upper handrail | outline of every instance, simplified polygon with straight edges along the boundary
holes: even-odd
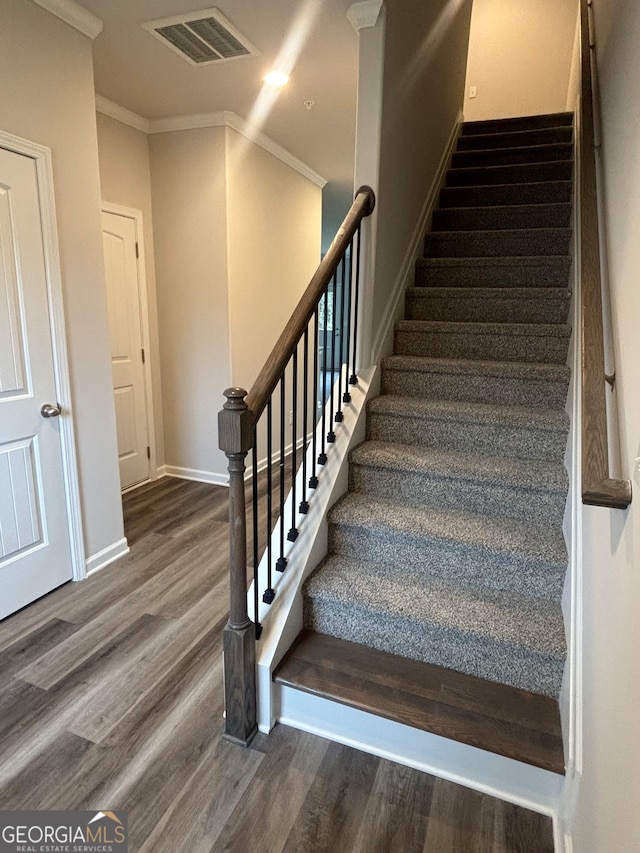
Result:
[[[602,295],[602,284],[598,216],[594,107],[592,80],[592,46],[590,36],[588,0],[580,0],[581,30],[581,97],[580,148],[580,215],[582,303],[581,308],[582,340],[582,503],[624,509],[630,504],[632,498],[630,481],[610,477],[609,467]]]
[[[321,262],[253,385],[246,398],[246,404],[256,420],[260,417],[286,366],[293,350],[300,340],[316,309],[317,304],[334,274],[344,254],[363,219],[372,213],[375,205],[375,196],[373,190],[367,186],[359,188],[349,211],[324,257]]]

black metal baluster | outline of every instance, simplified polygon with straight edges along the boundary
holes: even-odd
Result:
[[[354,313],[353,336],[353,352],[352,373],[349,380],[351,385],[357,385],[358,381],[356,372],[357,356],[357,336],[359,297],[360,258],[361,250],[361,242],[360,238],[361,232],[361,228],[359,224],[357,231],[357,242],[356,269],[354,289]]]
[[[305,515],[308,511],[309,505],[306,499],[307,481],[307,465],[308,439],[308,404],[309,406],[308,394],[308,325],[305,329],[303,339],[303,369],[304,373],[303,380],[303,433],[302,478],[302,499],[299,506],[299,512]]]
[[[342,376],[343,372],[342,368],[344,354],[343,350],[344,342],[343,336],[344,328],[345,304],[345,285],[346,275],[345,271],[346,263],[346,256],[344,254],[341,262],[341,272],[340,277],[341,281],[340,304],[340,322],[335,324],[338,330],[339,351],[337,367],[339,372],[338,385],[338,409],[335,416],[336,423],[341,423],[343,420],[343,412],[340,404],[343,400],[342,387],[343,380]]]
[[[271,592],[271,601],[264,599],[266,603],[270,604],[276,594],[273,590],[272,575],[272,568],[273,564],[272,555],[272,490],[273,486],[272,465],[272,397],[270,395],[267,406],[267,498],[266,502],[267,506],[267,544],[266,548],[267,552],[267,566],[268,588]]]
[[[296,525],[297,502],[296,497],[297,457],[297,401],[298,363],[298,343],[293,350],[292,365],[292,414],[291,418],[292,422],[292,459],[291,470],[292,474],[291,513],[291,527],[288,533],[287,537],[289,541],[295,542],[298,536],[298,531]]]
[[[349,248],[349,264],[348,268],[349,272],[347,286],[348,286],[347,309],[347,321],[345,326],[347,338],[344,353],[345,363],[347,373],[349,364],[351,343],[352,307],[353,264],[354,258],[354,243],[352,238]],[[346,404],[351,402],[351,395],[347,384],[341,401]]]
[[[326,437],[326,395],[327,353],[327,342],[328,334],[327,330],[328,312],[328,285],[323,295],[324,310],[323,351],[322,377],[321,381],[322,387],[321,393],[322,407],[321,453],[318,456],[318,464],[322,465],[326,464],[327,460],[325,439]]]
[[[257,541],[258,535],[257,512],[257,460],[256,431],[254,427],[253,447],[252,454],[252,501],[253,523],[253,575],[254,619],[256,640],[260,638],[261,628],[258,617],[259,609],[259,588],[258,565],[258,550]]]
[[[317,305],[314,316],[313,359],[313,407],[312,430],[312,473],[309,482],[309,488],[313,489],[317,488],[318,480],[316,472],[317,456],[317,433],[318,415],[317,411],[318,403],[318,331],[319,327],[318,308]]]
[[[282,573],[285,569],[287,564],[287,560],[284,556],[284,523],[285,481],[285,372],[280,377],[280,432],[279,489],[280,493],[279,510],[280,555],[276,563],[276,570]]]
[[[333,426],[334,422],[334,396],[333,391],[335,370],[336,342],[336,311],[337,269],[333,277],[332,300],[332,319],[331,342],[331,365],[329,389],[330,405],[329,430],[327,434],[327,443],[335,443],[335,434]]]

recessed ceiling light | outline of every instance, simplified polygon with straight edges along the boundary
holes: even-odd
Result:
[[[275,69],[267,74],[264,78],[264,82],[273,87],[284,87],[289,81],[289,76],[285,72]]]

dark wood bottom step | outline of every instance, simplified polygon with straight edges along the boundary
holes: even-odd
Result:
[[[386,718],[564,775],[564,760],[558,704],[550,698],[439,667],[415,661],[304,629],[273,675],[276,682]]]

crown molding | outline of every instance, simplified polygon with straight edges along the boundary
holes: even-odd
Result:
[[[98,94],[95,95],[96,106],[96,111],[100,113],[147,134],[150,132],[150,121],[147,119],[121,106]]]
[[[38,5],[93,40],[102,32],[103,26],[102,20],[93,15],[73,0],[32,0]]]
[[[347,17],[353,28],[358,32],[364,28],[373,27],[377,24],[383,5],[383,0],[363,0],[350,6],[347,11]]]
[[[227,127],[232,129],[255,144],[268,152],[302,175],[321,189],[327,184],[327,180],[255,127],[232,111],[222,111],[213,113],[205,113],[183,116],[179,116],[149,121],[149,133],[154,134],[177,131],[218,127]]]

